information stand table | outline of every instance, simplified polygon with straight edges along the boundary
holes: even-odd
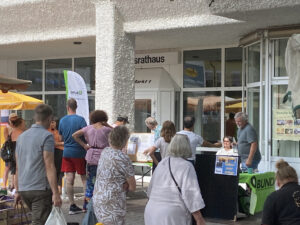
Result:
[[[253,215],[256,213],[261,212],[263,209],[264,203],[269,194],[275,191],[275,173],[273,172],[267,172],[263,173],[253,173],[255,174],[241,173],[239,175],[239,183],[247,183],[251,190],[250,205],[250,214]]]
[[[151,162],[133,162],[132,164],[134,167],[137,166],[142,168],[142,173],[141,178],[136,179],[136,180],[141,179],[142,183],[142,187],[145,187],[143,186],[144,182],[144,178],[150,171],[150,174],[151,176],[152,168],[153,163]],[[144,172],[144,168],[145,166],[146,170]]]
[[[216,218],[221,219],[235,220],[237,212],[238,190],[238,183],[239,181],[238,176],[231,176],[215,174],[216,154],[206,153],[198,154],[197,153],[196,158],[195,169],[197,174],[202,196],[204,200],[206,207],[200,211],[204,217]]]

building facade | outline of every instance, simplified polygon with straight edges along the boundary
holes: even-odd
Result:
[[[161,124],[166,119],[172,119],[180,130],[184,115],[194,115],[197,119],[195,131],[209,141],[216,142],[229,132],[235,136],[235,130],[227,131],[229,114],[245,110],[249,115],[249,120],[255,127],[259,135],[259,145],[264,158],[260,166],[261,170],[273,170],[275,161],[279,158],[284,158],[300,171],[299,137],[277,124],[290,119],[277,117],[281,113],[288,113],[291,103],[282,103],[289,81],[285,66],[285,52],[288,39],[291,35],[300,32],[300,2],[296,0],[285,1],[207,0],[63,0],[3,0],[0,4],[0,73],[14,77],[32,80],[33,84],[24,94],[42,99],[53,107],[57,117],[65,115],[65,89],[63,75],[63,70],[73,70],[82,75],[86,83],[89,97],[90,109],[103,109],[107,111],[111,122],[119,115],[128,115],[132,127],[135,121],[135,130],[144,131],[143,119],[150,115],[155,116]],[[25,118],[31,119],[32,111],[23,112]]]

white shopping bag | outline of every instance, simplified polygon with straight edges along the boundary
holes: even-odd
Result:
[[[63,214],[62,209],[59,207],[57,207],[53,206],[52,210],[45,224],[46,225],[67,225],[66,221]]]

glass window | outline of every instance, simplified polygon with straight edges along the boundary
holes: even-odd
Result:
[[[32,84],[25,90],[28,91],[42,91],[42,77],[43,71],[42,60],[38,60],[34,61],[21,61],[17,62],[17,72],[18,76],[16,76],[20,79],[31,80],[32,82]]]
[[[278,40],[274,40],[274,76],[277,77],[282,77],[287,76],[285,65],[285,53],[288,39],[280,39]]]
[[[259,128],[260,118],[259,114],[260,96],[259,87],[255,87],[253,88],[249,88],[248,91],[248,103],[247,107],[248,111],[248,117],[249,123],[253,126],[257,133],[257,137],[259,138]]]
[[[86,83],[87,91],[95,90],[95,57],[87,57],[83,58],[75,58],[74,61],[74,68],[75,72],[81,75]]]
[[[289,157],[294,157],[299,158],[299,154],[300,126],[300,120],[294,120],[293,114],[290,102],[283,103],[283,99],[286,93],[287,89],[287,85],[273,85],[272,88],[272,149],[272,156]]]
[[[134,122],[135,129],[134,127],[135,132],[150,132],[150,131],[145,124],[145,119],[151,116],[151,99],[135,99],[135,124]]]
[[[242,48],[236,47],[238,48],[229,48],[225,49],[225,85],[226,87],[233,86],[242,86],[242,55],[243,51]]]
[[[234,119],[235,113],[240,112],[243,110],[243,105],[245,106],[242,101],[242,91],[225,91],[225,136],[230,136],[235,137],[236,141],[237,139],[237,127]]]
[[[67,114],[66,105],[66,95],[64,94],[57,94],[53,95],[48,94],[50,95],[45,95],[45,103],[49,105],[53,108],[54,116],[58,117],[59,119],[66,115]]]
[[[220,130],[221,124],[221,91],[210,91],[208,92],[183,92],[183,116],[194,116],[196,119],[194,130],[194,132],[202,136],[206,140],[214,143],[221,139],[221,128]]]
[[[183,81],[183,88],[210,87],[221,87],[221,49],[208,49],[210,50],[205,50],[185,51],[183,58],[184,62]]]
[[[180,129],[180,92],[175,92],[175,116],[174,121],[176,129],[178,132]]]
[[[72,68],[72,59],[52,59],[50,60],[45,60],[45,69],[46,79],[45,83],[46,91],[64,91],[65,89],[64,74],[64,70],[71,70]]]
[[[95,96],[88,96],[89,111],[90,112],[94,111],[95,109]]]
[[[248,58],[247,65],[248,79],[248,83],[257,82],[261,81],[260,80],[260,43],[258,43],[248,47]]]
[[[26,129],[30,128],[33,123],[35,123],[34,118],[34,110],[19,110],[18,112],[19,116],[21,116],[25,121],[25,123]],[[42,95],[26,95],[28,96],[42,100]]]

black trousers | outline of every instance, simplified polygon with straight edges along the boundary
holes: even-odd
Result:
[[[161,159],[161,155],[160,152],[154,152],[154,155],[158,161],[159,162],[160,162],[162,158]],[[153,163],[152,172],[153,173],[155,169],[155,168],[158,166]]]

